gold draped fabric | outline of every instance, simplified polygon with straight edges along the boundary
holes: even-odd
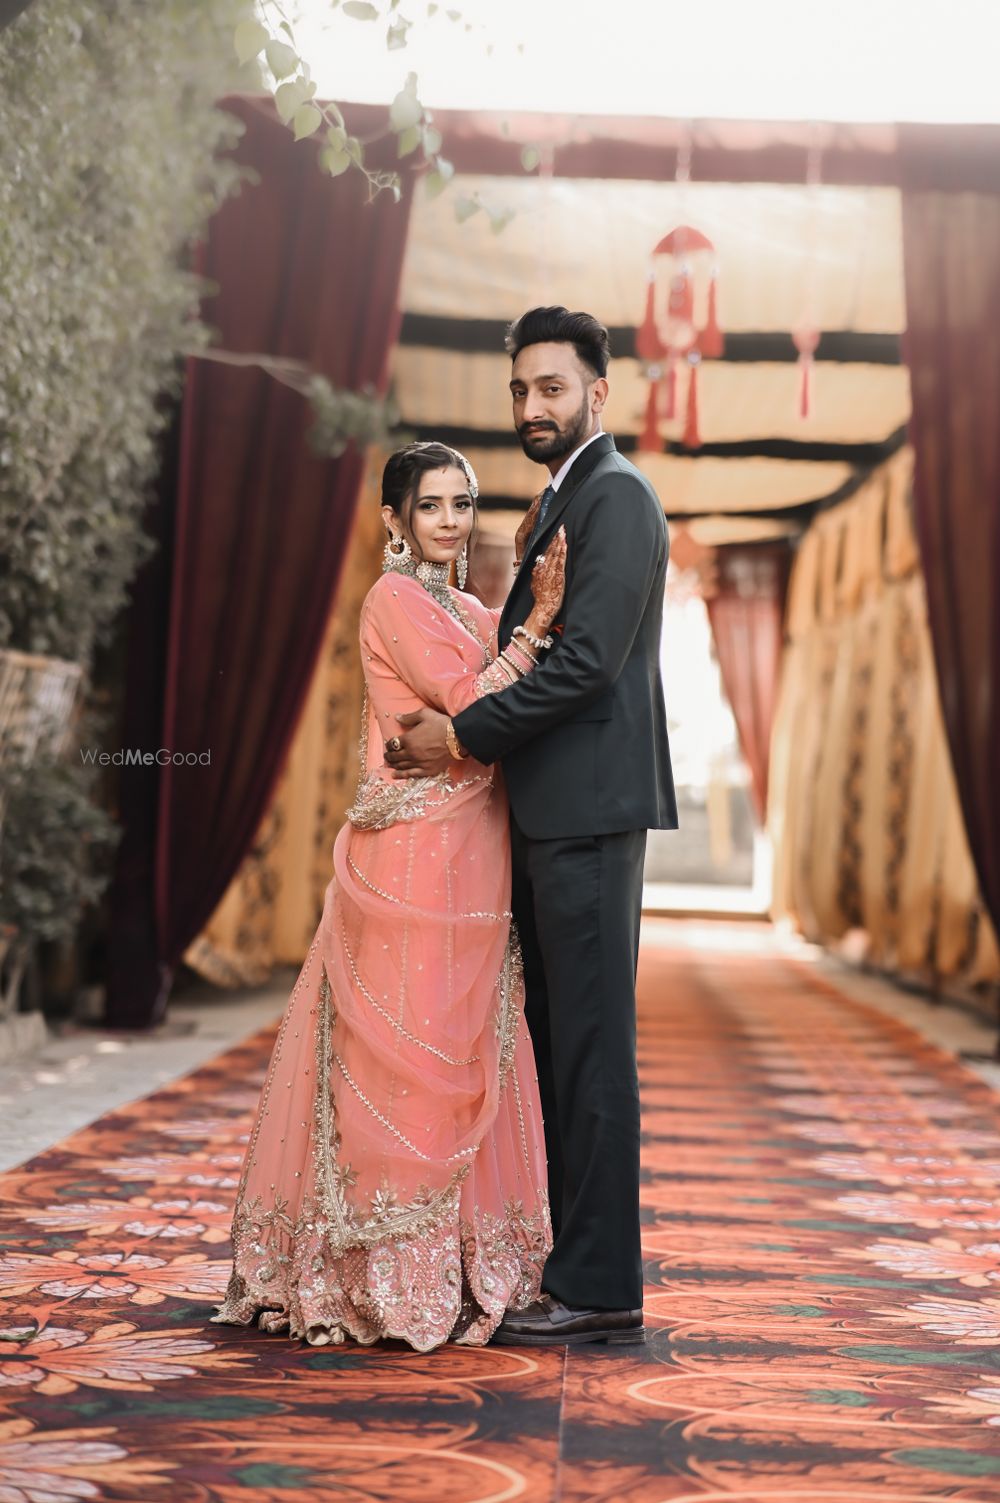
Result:
[[[368,463],[339,587],[304,708],[286,761],[250,850],[206,926],[185,952],[184,962],[211,981],[225,988],[262,985],[277,965],[301,965],[313,938],[331,873],[332,848],[356,789],[359,774],[358,743],[364,689],[357,635],[361,603],[380,572],[384,533],[378,506],[380,455]]]
[[[904,450],[876,472],[854,497],[818,517],[801,542],[790,581],[786,625],[788,637],[772,743],[768,824],[775,850],[773,916],[787,918],[810,939],[833,946],[849,935],[854,950],[879,967],[936,986],[953,983],[965,988],[1000,979],[1000,951],[978,891],[944,733],[919,558],[911,521],[912,451]]]

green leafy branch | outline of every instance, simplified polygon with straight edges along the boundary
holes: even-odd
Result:
[[[302,395],[312,408],[313,425],[308,434],[308,441],[314,452],[323,457],[339,457],[353,440],[360,448],[370,445],[387,446],[401,441],[398,409],[392,399],[381,397],[370,388],[354,391],[335,387],[326,377],[303,362],[287,357],[271,356],[265,353],[238,353],[211,347],[192,349],[189,353],[197,358],[231,366],[255,367]]]
[[[263,0],[262,11],[269,24],[259,19],[243,20],[234,31],[234,49],[242,66],[263,57],[273,81],[272,89],[278,116],[292,131],[297,142],[323,132],[323,144],[318,154],[321,170],[335,178],[354,167],[365,175],[373,197],[387,189],[398,202],[402,192],[399,172],[371,168],[366,161],[363,142],[348,132],[343,113],[335,102],[317,100],[317,87],[307,60],[303,57],[290,22],[279,0]],[[389,127],[397,135],[399,159],[422,147],[428,170],[427,186],[429,192],[442,191],[454,173],[454,166],[440,155],[442,141],[429,113],[418,99],[416,74],[410,73],[389,110]],[[405,46],[410,22],[396,13],[397,0],[390,4],[387,44],[391,51]],[[343,13],[359,21],[376,21],[382,12],[368,0],[343,0]]]
[[[299,142],[323,132],[323,144],[318,154],[319,167],[334,178],[354,168],[365,174],[372,197],[387,189],[398,202],[401,195],[400,172],[371,168],[365,159],[365,143],[348,132],[344,115],[336,102],[319,100],[310,67],[296,40],[293,26],[279,0],[260,0],[261,18],[242,21],[234,31],[234,49],[241,66],[263,59],[272,80],[272,90],[277,113]],[[386,130],[395,134],[399,161],[420,150],[425,171],[424,192],[431,200],[445,191],[455,174],[454,164],[440,154],[443,142],[430,110],[419,99],[417,74],[411,71],[390,105]],[[331,7],[359,22],[387,22],[386,45],[390,51],[405,49],[412,22],[399,11],[400,0],[377,5],[371,0],[331,0]],[[515,215],[511,208],[491,206],[477,193],[456,198],[455,215],[460,224],[479,212],[487,213],[494,233],[500,233]],[[462,12],[448,7],[442,14],[452,22],[463,22]],[[426,5],[427,18],[433,18],[442,8],[434,3]],[[527,172],[535,165],[526,154],[522,158]],[[465,31],[473,31],[473,23],[465,22]]]

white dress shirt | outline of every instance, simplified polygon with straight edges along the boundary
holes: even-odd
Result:
[[[603,435],[603,430],[600,428],[570,454],[556,474],[550,479],[549,483],[554,491],[558,491],[563,480],[578,456],[588,445]]]

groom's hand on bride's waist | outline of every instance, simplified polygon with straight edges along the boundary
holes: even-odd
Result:
[[[445,735],[450,718],[434,709],[426,708],[419,711],[397,716],[398,732],[386,742],[385,760],[396,778],[431,776],[447,771],[452,759]]]

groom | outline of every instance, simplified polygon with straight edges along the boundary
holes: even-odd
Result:
[[[399,718],[406,729],[401,751],[385,755],[398,774],[438,774],[450,764],[446,734],[483,764],[502,763],[511,809],[514,914],[524,953],[527,1019],[536,1057],[545,1128],[554,1246],[545,1265],[541,1300],[505,1318],[494,1340],[508,1345],[644,1340],[639,1215],[639,1103],[635,1043],[635,984],[646,831],[677,826],[659,660],[668,539],[662,507],[647,479],[619,451],[600,423],[608,391],[608,330],[587,313],[545,306],[525,312],[508,330],[514,426],[527,457],[547,466],[551,479],[519,535],[520,567],[500,622],[500,647],[530,609],[532,565],[562,525],[568,541],[566,599],[553,627],[554,642],[533,672],[509,688],[474,702],[452,721],[430,709]]]

